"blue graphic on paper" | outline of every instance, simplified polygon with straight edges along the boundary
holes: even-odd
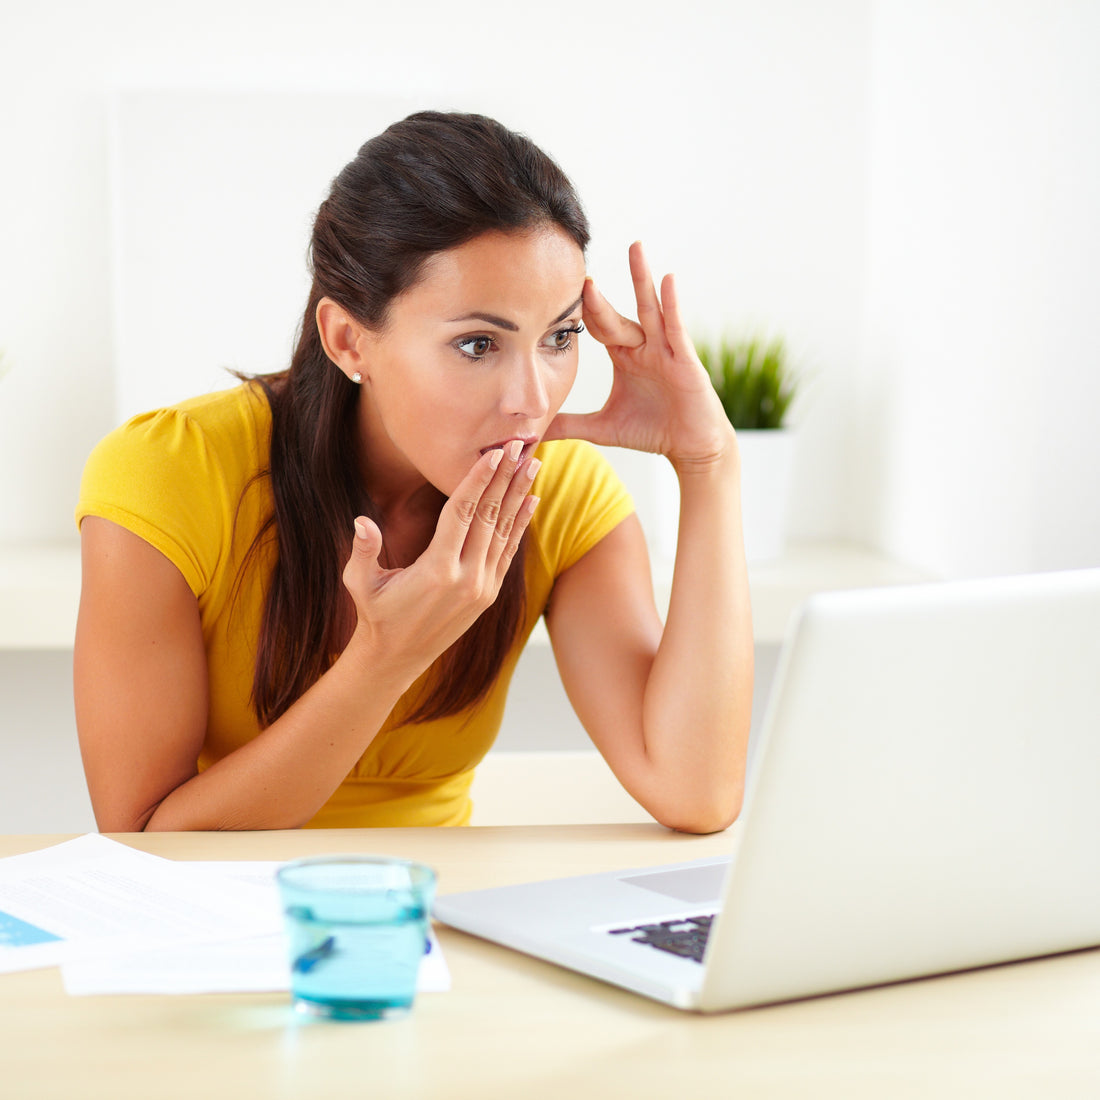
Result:
[[[55,935],[45,930],[21,920],[0,910],[0,948],[7,947],[18,947],[60,941],[61,937]]]

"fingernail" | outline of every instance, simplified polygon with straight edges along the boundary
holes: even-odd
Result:
[[[518,460],[523,448],[523,442],[518,439],[514,439],[508,445],[508,451],[509,459],[514,462]]]
[[[528,478],[533,480],[541,466],[541,461],[536,458],[531,458],[528,462],[525,467]]]
[[[368,536],[368,529],[365,522],[360,519],[356,519],[354,525],[357,537],[365,540]]]
[[[490,452],[490,466],[494,471],[499,466],[502,460],[504,452],[500,449],[497,449]]]
[[[524,503],[525,510],[528,515],[533,514],[540,501],[540,498],[535,496],[528,496]]]

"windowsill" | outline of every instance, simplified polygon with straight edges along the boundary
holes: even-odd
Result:
[[[72,649],[80,591],[80,549],[77,543],[0,546],[0,651],[55,651]]]

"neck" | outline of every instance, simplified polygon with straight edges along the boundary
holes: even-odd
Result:
[[[421,521],[428,516],[433,524],[446,498],[416,470],[390,440],[382,424],[378,422],[365,387],[359,403],[358,422],[358,448],[361,480],[382,521],[393,524]]]

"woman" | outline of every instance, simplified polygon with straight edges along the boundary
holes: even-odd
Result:
[[[660,823],[696,833],[725,828],[740,809],[751,698],[752,640],[740,516],[738,444],[684,329],[671,276],[657,294],[639,245],[629,251],[639,324],[618,315],[585,275],[586,220],[571,186],[554,163],[526,139],[481,116],[420,113],[368,142],[337,179],[317,215],[311,245],[313,285],[290,370],[132,420],[99,444],[86,467],[77,514],[82,540],[83,582],[74,667],[79,739],[97,824],[104,831],[294,828],[300,826],[459,824],[469,820],[471,771],[493,742],[515,660],[539,616],[544,615],[565,688],[585,728],[623,785]],[[655,611],[644,538],[625,491],[591,442],[667,455],[682,488],[679,543],[667,625]],[[585,326],[607,347],[615,371],[605,408],[589,415],[558,414],[576,374],[578,334]]]

